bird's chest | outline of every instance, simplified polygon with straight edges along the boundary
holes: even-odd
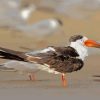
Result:
[[[84,60],[86,56],[88,56],[87,48],[84,47],[84,48],[81,46],[80,46],[76,49],[79,55],[79,58],[83,60]]]

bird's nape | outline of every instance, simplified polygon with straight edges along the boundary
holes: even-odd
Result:
[[[74,35],[69,38],[69,42],[74,42],[78,40],[83,38],[83,36],[81,35]]]

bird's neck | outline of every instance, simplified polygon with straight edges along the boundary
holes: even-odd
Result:
[[[76,42],[71,42],[70,46],[74,48],[78,53],[79,55],[79,59],[80,59],[84,60],[87,55],[88,57],[88,48],[83,45]]]

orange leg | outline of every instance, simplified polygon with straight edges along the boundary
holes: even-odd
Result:
[[[32,80],[34,81],[35,80],[35,76],[34,73],[29,73],[28,76],[29,76],[29,80],[33,81]]]
[[[62,83],[63,87],[66,87],[67,85],[67,81],[65,77],[65,74],[62,74],[61,80],[62,78]]]

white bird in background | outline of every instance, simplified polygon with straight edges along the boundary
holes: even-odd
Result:
[[[36,6],[32,4],[30,5],[23,5],[25,6],[21,9],[21,13],[20,13],[22,18],[25,20],[27,20],[30,16],[32,12],[36,10]]]
[[[35,80],[34,72],[35,73],[39,71],[41,70],[36,68],[40,67],[39,66],[39,64],[34,64],[26,62],[18,61],[12,60],[14,61],[8,61],[2,64],[0,64],[0,71],[5,71],[10,72],[8,71],[12,72],[10,71],[14,72],[18,72],[20,74],[27,74],[30,80]]]
[[[5,27],[9,28],[13,30],[20,31],[22,31],[24,35],[30,36],[34,35],[35,36],[39,35],[37,36],[42,37],[49,34],[53,33],[57,31],[59,31],[59,29],[62,24],[62,22],[58,19],[54,18],[42,20],[38,22],[32,24],[28,24],[27,21],[27,20],[30,16],[31,12],[35,11],[36,10],[36,6],[33,4],[25,4],[22,8],[21,5],[21,0],[1,0],[0,5],[0,27]]]
[[[42,37],[45,36],[49,35],[55,32],[60,31],[61,28],[59,28],[63,25],[62,21],[56,18],[50,18],[52,19],[48,19],[42,20],[33,24],[29,25],[23,24],[25,25],[19,25],[15,27],[15,28],[20,30],[26,33],[26,35],[31,36],[34,34],[34,35]]]
[[[32,4],[25,6],[21,8],[21,0],[0,0],[0,20],[1,24],[0,22],[0,27],[6,27],[4,26],[10,27],[14,27],[18,25],[21,25],[26,24],[26,21],[29,17],[32,11],[35,11],[35,6]]]
[[[16,61],[15,60],[11,61],[7,61],[6,63],[0,65],[0,70],[3,71],[3,70],[6,71],[10,71],[8,70],[12,71],[10,70],[14,71],[27,72],[27,73],[30,72],[31,73],[32,72],[36,72],[38,70],[34,65],[34,64],[20,61]],[[3,65],[3,66],[2,67],[2,65]],[[12,66],[14,67],[11,67]],[[33,68],[33,66],[34,66],[34,67]]]

